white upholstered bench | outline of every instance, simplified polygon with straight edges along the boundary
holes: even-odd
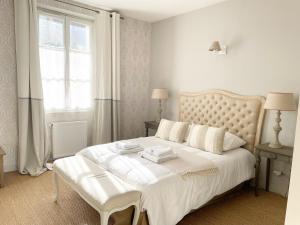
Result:
[[[59,194],[58,178],[60,178],[68,184],[90,205],[101,214],[100,215],[101,225],[107,225],[109,217],[112,213],[123,210],[133,205],[135,209],[133,221],[133,225],[137,224],[140,211],[140,200],[141,194],[139,191],[133,190],[130,186],[114,175],[98,166],[91,161],[80,156],[73,156],[67,158],[59,159],[54,162],[53,168],[56,187],[56,196],[55,201],[57,202]]]

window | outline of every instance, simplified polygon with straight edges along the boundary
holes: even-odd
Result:
[[[90,21],[81,20],[66,16],[56,15],[40,12],[39,17],[39,41],[40,61],[44,100],[44,104],[46,111],[57,111],[80,110],[91,108],[91,93],[92,65],[91,42],[91,31],[92,27]]]

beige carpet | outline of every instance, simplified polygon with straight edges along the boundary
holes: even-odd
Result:
[[[5,175],[5,180],[6,186],[0,189],[0,225],[83,225],[100,225],[99,216],[95,210],[88,205],[73,191],[68,187],[64,185],[61,189],[61,197],[58,205],[53,202],[53,185],[52,172],[47,172],[42,175],[34,178],[27,176],[23,176],[16,173],[9,173]],[[188,215],[178,224],[180,225],[283,225],[286,206],[286,199],[278,195],[261,191],[259,197],[254,197],[253,192],[241,190],[236,195],[209,206],[207,206]]]

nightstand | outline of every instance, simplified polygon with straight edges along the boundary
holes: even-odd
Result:
[[[4,165],[3,160],[5,153],[0,147],[0,188],[4,186]]]
[[[145,123],[144,121],[146,133],[146,137],[148,137],[149,133],[149,129],[156,130],[157,130],[159,123],[160,122],[154,121],[146,121]]]
[[[293,152],[293,148],[288,146],[283,146],[282,148],[278,149],[271,148],[267,145],[270,143],[266,143],[264,144],[260,144],[255,147],[256,165],[256,169],[255,188],[255,193],[256,197],[258,194],[257,190],[258,188],[259,178],[260,168],[261,158],[262,156],[267,158],[266,173],[266,182],[265,189],[268,193],[269,190],[270,172],[270,163],[271,159],[277,159],[279,155],[280,156],[286,157],[289,161],[291,164],[292,160]]]

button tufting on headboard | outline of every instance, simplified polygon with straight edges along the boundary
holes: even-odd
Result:
[[[182,121],[200,124],[204,124],[216,127],[223,127],[228,131],[243,138],[248,143],[243,147],[253,152],[254,150],[254,146],[259,143],[264,116],[264,111],[263,107],[265,100],[265,98],[261,96],[245,96],[222,90],[208,90],[210,91],[196,92],[189,92],[179,94],[179,120]]]

